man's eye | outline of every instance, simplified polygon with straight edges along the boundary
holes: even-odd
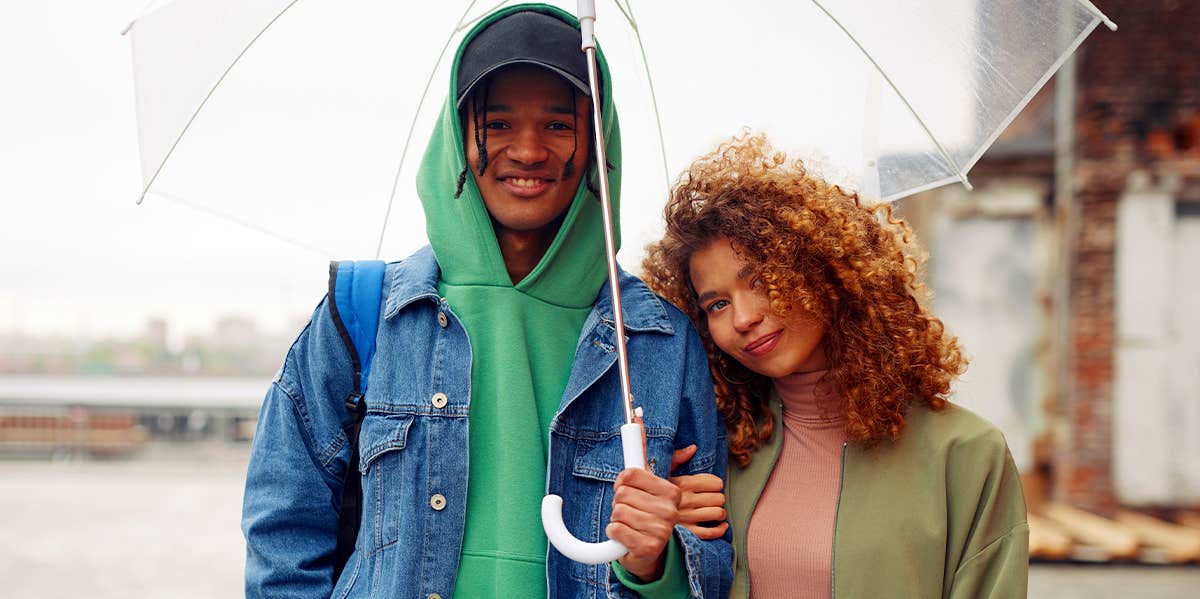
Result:
[[[570,131],[572,127],[568,124],[560,122],[555,122],[550,124],[547,128],[554,131]]]
[[[493,130],[499,130],[508,129],[509,125],[503,121],[490,121],[486,123],[485,128]]]

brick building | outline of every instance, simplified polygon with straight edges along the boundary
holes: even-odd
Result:
[[[1200,34],[1200,3],[1171,0],[1149,1],[1109,3],[1105,10],[1120,26],[1118,34],[1094,36],[1078,56],[1075,101],[1074,219],[1078,224],[1071,239],[1070,388],[1063,410],[1072,434],[1060,447],[1055,490],[1072,503],[1107,511],[1132,491],[1118,493],[1119,471],[1138,467],[1139,458],[1152,459],[1155,455],[1132,456],[1124,469],[1116,462],[1114,445],[1125,437],[1115,416],[1125,411],[1118,406],[1117,373],[1122,363],[1121,344],[1146,345],[1156,332],[1143,333],[1119,322],[1119,276],[1138,275],[1117,270],[1120,242],[1118,216],[1122,202],[1137,202],[1130,195],[1161,193],[1178,221],[1190,217],[1192,203],[1200,201]],[[1162,402],[1150,400],[1143,408],[1165,407]],[[1128,264],[1129,269],[1154,268],[1152,264]],[[1130,316],[1151,306],[1131,306]],[[1183,332],[1167,323],[1167,335]]]
[[[976,193],[949,186],[901,203],[931,251],[931,275],[938,310],[976,358],[958,393],[963,402],[1004,428],[1020,468],[1031,475],[1026,494],[1051,498],[1107,515],[1118,507],[1200,507],[1200,440],[1200,387],[1200,317],[1191,314],[1200,301],[1200,224],[1200,3],[1175,0],[1101,2],[1101,8],[1121,29],[1095,31],[971,172]]]

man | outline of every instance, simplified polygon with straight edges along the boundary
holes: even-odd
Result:
[[[627,274],[621,281],[634,394],[645,409],[649,468],[623,471],[618,428],[623,422],[599,206],[592,189],[590,111],[598,104],[604,118],[615,212],[620,180],[619,136],[605,64],[603,99],[590,99],[577,25],[571,16],[549,6],[523,5],[500,11],[481,22],[460,46],[452,76],[452,89],[422,163],[417,180],[431,246],[387,268],[373,364],[365,399],[368,410],[358,438],[358,472],[346,472],[351,456],[343,401],[350,389],[351,362],[325,300],[296,341],[264,402],[247,477],[243,527],[247,540],[247,594],[252,596],[439,597],[725,596],[732,575],[729,537],[704,542],[675,522],[681,496],[666,479],[675,448],[699,446],[681,472],[724,475],[726,448],[702,345],[687,319]],[[540,523],[539,502],[546,492],[564,496],[564,523],[578,537],[595,542],[609,535],[630,551],[613,564],[585,565],[571,562],[547,545]],[[363,508],[355,550],[335,581],[332,561],[343,479],[361,476]]]

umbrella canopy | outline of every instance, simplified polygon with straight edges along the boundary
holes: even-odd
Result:
[[[635,252],[658,233],[659,211],[670,177],[716,141],[747,127],[769,132],[778,148],[806,157],[829,178],[859,189],[866,196],[892,200],[946,183],[967,182],[966,173],[1021,108],[1104,17],[1084,0],[938,0],[898,3],[846,0],[792,2],[695,0],[687,3],[600,3],[596,30],[613,66],[615,100],[625,128],[625,247]],[[401,255],[425,242],[412,179],[448,77],[448,54],[469,26],[497,5],[477,2],[401,3],[382,0],[176,0],[153,3],[127,30],[133,44],[144,197],[170,199],[255,228],[327,256]]]

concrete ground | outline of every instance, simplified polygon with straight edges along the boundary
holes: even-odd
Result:
[[[0,597],[77,598],[101,599],[133,597],[175,599],[227,598],[242,596],[243,543],[238,525],[246,447],[196,446],[187,448],[155,447],[136,460],[75,462],[0,461]],[[1030,597],[1047,599],[1142,598],[1182,599],[1200,597],[1200,565],[1178,567],[1034,564],[1030,573]]]

